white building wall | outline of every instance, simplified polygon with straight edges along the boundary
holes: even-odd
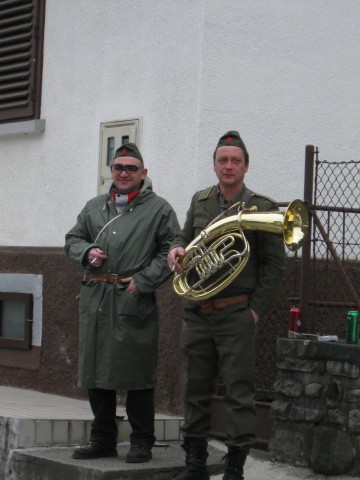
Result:
[[[100,122],[142,117],[140,147],[156,192],[172,203],[182,224],[192,195],[197,190],[215,182],[212,166],[212,153],[219,137],[229,129],[239,130],[250,152],[250,168],[245,182],[250,188],[284,202],[302,196],[305,144],[319,145],[321,158],[330,160],[359,159],[360,147],[359,132],[359,40],[360,0],[204,0],[131,0],[96,2],[92,0],[46,0],[46,10],[42,104],[42,116],[46,121],[45,133],[36,135],[1,138],[0,244],[19,246],[62,246],[65,232],[74,224],[77,215],[87,200],[97,194]]]

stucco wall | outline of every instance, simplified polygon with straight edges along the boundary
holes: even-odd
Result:
[[[305,144],[319,145],[322,159],[341,160],[359,158],[359,76],[358,59],[360,4],[359,0],[266,0],[155,0],[95,2],[91,0],[47,0],[42,102],[42,116],[46,121],[45,133],[37,135],[0,138],[0,154],[2,163],[0,196],[1,214],[0,245],[33,246],[62,246],[65,232],[75,223],[75,218],[87,199],[97,194],[100,122],[142,117],[140,146],[156,191],[173,203],[182,224],[192,193],[196,190],[214,182],[211,156],[219,136],[229,129],[239,129],[252,157],[246,183],[249,187],[284,202],[302,196]]]

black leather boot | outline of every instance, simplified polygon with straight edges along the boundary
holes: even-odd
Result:
[[[245,450],[235,446],[228,446],[228,454],[224,457],[226,464],[225,473],[222,480],[244,480],[243,474],[244,474],[243,468],[248,454],[248,450]]]
[[[116,446],[109,445],[103,444],[98,441],[94,440],[88,442],[86,446],[82,447],[78,447],[74,449],[73,456],[74,459],[95,459],[105,457],[113,457],[118,456]]]
[[[185,470],[179,473],[173,480],[209,480],[210,478],[206,465],[208,455],[207,450],[207,441],[202,439],[187,438],[182,445],[182,448],[186,451],[186,456],[185,460],[186,466]]]
[[[141,463],[148,462],[152,457],[152,450],[151,452],[152,447],[149,445],[144,444],[140,445],[135,444],[131,444],[131,447],[128,453],[127,452],[126,461],[128,463]]]

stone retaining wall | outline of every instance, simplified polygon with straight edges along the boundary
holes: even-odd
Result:
[[[360,475],[360,345],[348,345],[344,343],[331,343],[290,339],[279,339],[277,346],[277,359],[278,375],[275,385],[276,397],[272,404],[271,411],[274,421],[274,430],[269,445],[269,449],[274,459],[298,466],[310,467],[316,472],[331,475],[347,473],[353,475]]]

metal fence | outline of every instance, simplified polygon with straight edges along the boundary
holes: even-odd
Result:
[[[308,204],[311,221],[311,232],[301,252],[287,253],[286,271],[283,285],[271,311],[262,320],[259,325],[256,373],[256,391],[258,400],[271,400],[273,396],[273,386],[276,376],[276,339],[288,335],[289,310],[293,306],[301,308],[302,331],[308,333],[315,333],[323,335],[336,335],[343,340],[345,336],[347,310],[360,310],[360,207],[360,161],[342,161],[338,162],[320,161],[318,149],[307,145],[305,155],[305,170],[304,199]]]

